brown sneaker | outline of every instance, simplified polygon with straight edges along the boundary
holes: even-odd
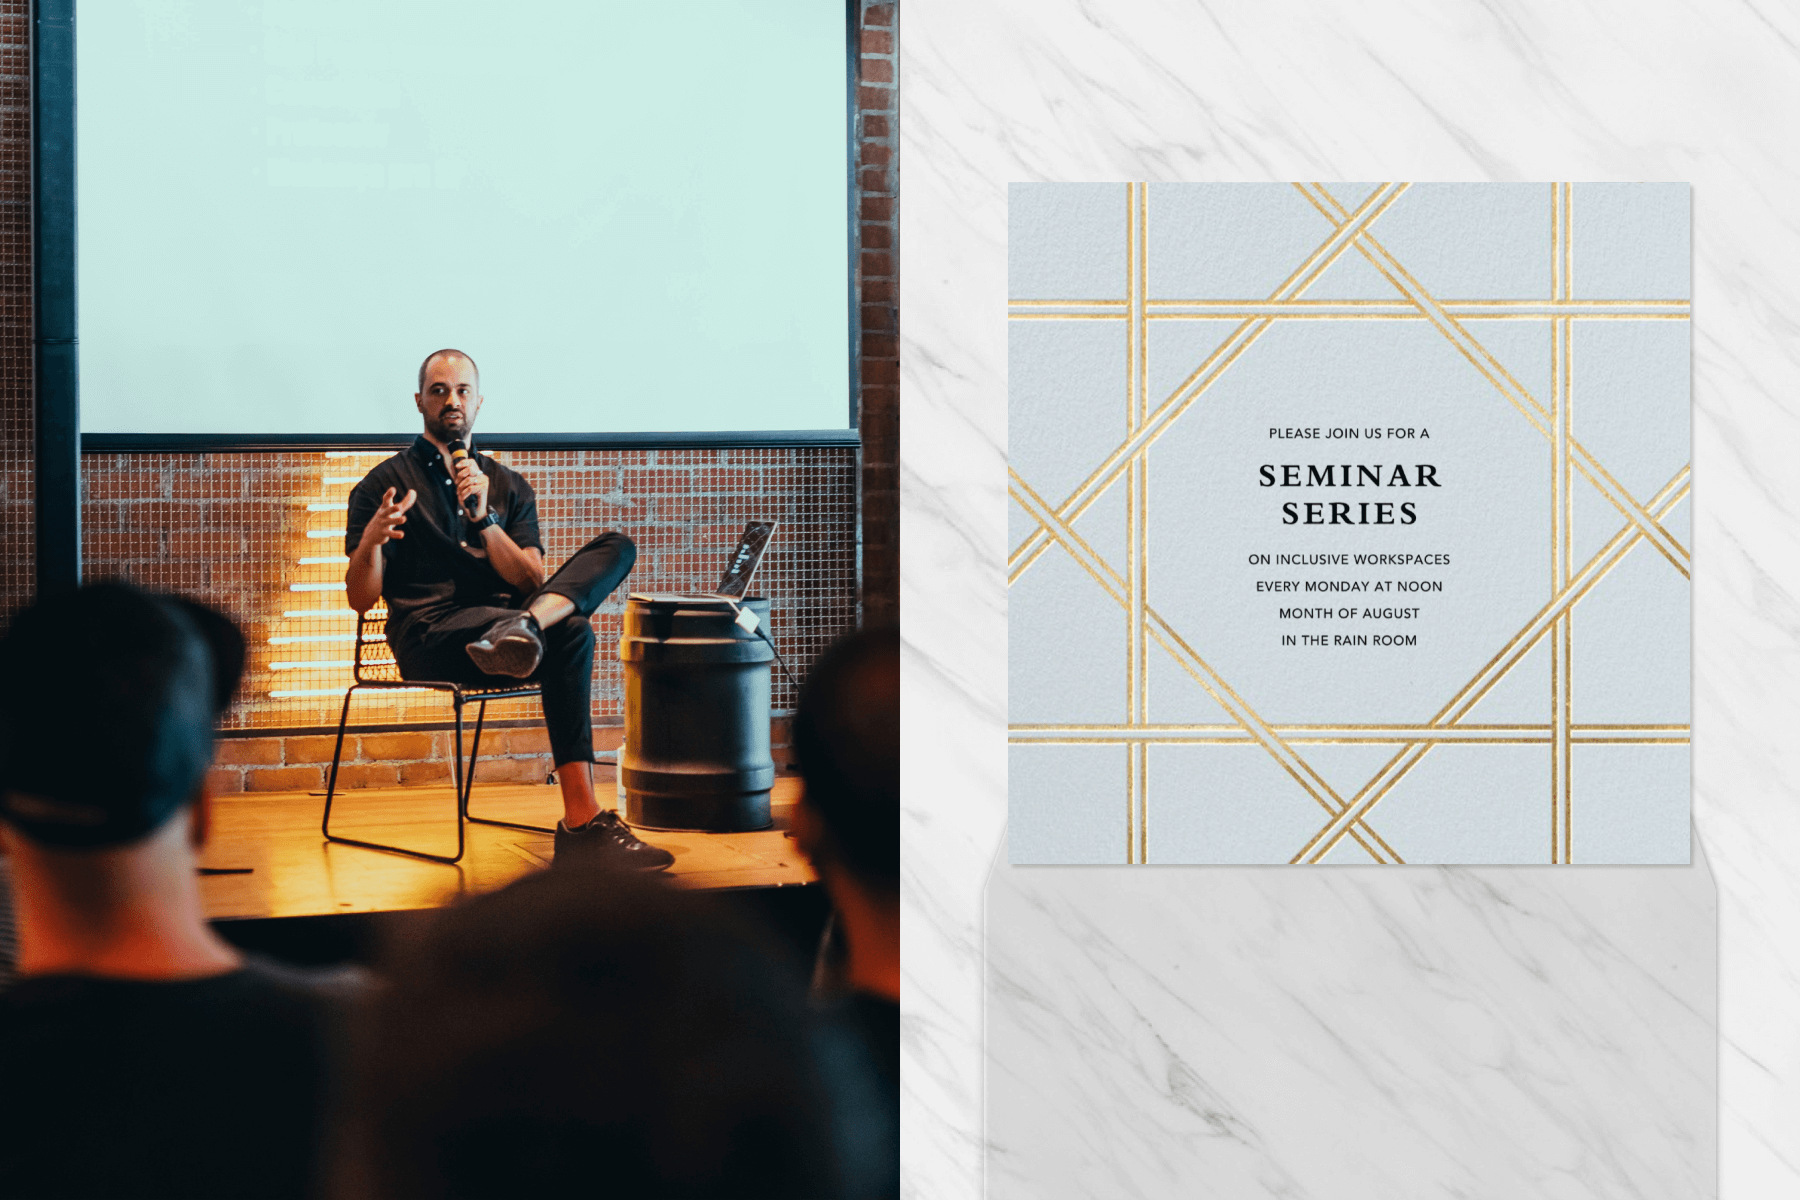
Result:
[[[579,827],[571,830],[559,820],[554,835],[554,861],[556,865],[591,863],[597,866],[642,871],[662,870],[672,864],[674,857],[671,853],[637,838],[615,810],[602,810],[598,815]]]
[[[484,674],[520,678],[529,677],[541,663],[544,647],[541,631],[535,618],[528,612],[521,612],[498,621],[484,633],[481,639],[465,646],[466,652]]]

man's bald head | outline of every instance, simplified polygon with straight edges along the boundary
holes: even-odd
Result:
[[[479,387],[479,368],[470,355],[455,348],[446,348],[435,351],[424,359],[419,368],[417,390],[422,393],[425,389],[427,372],[435,360],[451,357],[466,361],[474,373],[477,387]]]
[[[447,348],[433,352],[421,363],[415,403],[423,419],[426,435],[441,447],[469,437],[481,405],[478,367],[470,356],[459,350]]]

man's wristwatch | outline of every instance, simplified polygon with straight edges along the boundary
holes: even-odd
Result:
[[[487,527],[497,527],[502,524],[500,516],[490,507],[485,516],[478,520],[470,520],[469,525],[472,534],[478,537]]]

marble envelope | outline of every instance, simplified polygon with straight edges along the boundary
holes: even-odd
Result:
[[[1365,1198],[1446,1196],[1687,1200],[1718,1195],[1717,898],[1703,852],[1689,866],[1593,869],[1439,867],[1417,871],[1282,872],[1252,867],[1152,871],[996,865],[986,889],[986,1195],[994,1200],[1099,1197]]]

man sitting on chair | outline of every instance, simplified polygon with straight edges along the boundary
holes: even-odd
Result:
[[[588,618],[627,575],[635,562],[635,546],[625,535],[607,530],[581,548],[546,582],[533,490],[523,477],[469,445],[481,400],[477,364],[460,350],[435,351],[421,364],[416,402],[425,432],[407,450],[376,465],[350,494],[346,535],[348,603],[361,614],[385,597],[388,609],[387,636],[402,677],[498,688],[528,677],[538,682],[564,808],[554,839],[559,862],[570,854],[643,870],[667,867],[673,856],[636,838],[614,810],[600,808],[594,793],[590,700],[595,637]]]

